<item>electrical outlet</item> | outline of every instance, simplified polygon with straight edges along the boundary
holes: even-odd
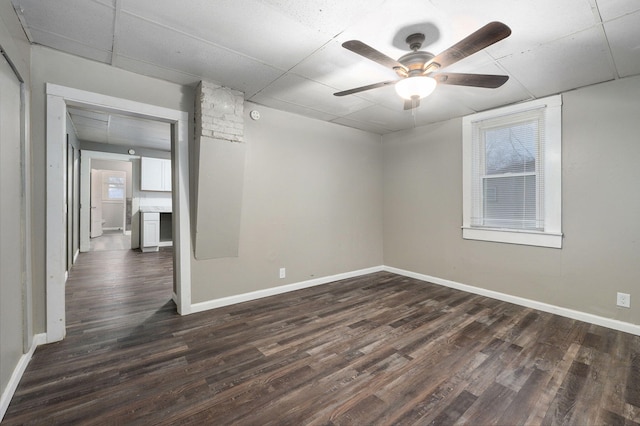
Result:
[[[279,273],[279,278],[281,279],[286,277],[286,268],[280,268]]]
[[[630,294],[617,292],[617,306],[623,307],[630,308]]]

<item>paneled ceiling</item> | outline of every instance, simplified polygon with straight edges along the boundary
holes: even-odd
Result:
[[[124,115],[120,115],[102,111],[84,109],[73,107],[68,107],[67,111],[71,119],[76,135],[80,140],[132,147],[146,148],[167,151],[171,151],[171,125],[168,123]]]
[[[138,73],[190,86],[204,79],[244,92],[246,100],[266,106],[381,134],[414,127],[521,101],[545,96],[605,81],[640,74],[640,0],[523,0],[507,2],[503,0],[173,0],[12,0],[27,35],[32,42]],[[449,67],[447,71],[509,75],[508,83],[497,89],[488,89],[441,85],[415,110],[403,111],[403,103],[391,86],[342,97],[333,96],[334,92],[396,78],[393,71],[340,47],[345,40],[358,39],[395,59],[408,52],[403,38],[417,30],[428,36],[423,49],[437,54],[487,23],[498,20],[512,28],[511,36]]]

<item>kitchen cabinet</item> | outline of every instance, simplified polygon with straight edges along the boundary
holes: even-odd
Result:
[[[141,240],[140,247],[143,252],[154,251],[158,251],[160,239],[160,212],[141,212]]]
[[[162,191],[169,192],[172,190],[171,171],[171,160],[143,157],[141,159],[141,178],[140,189],[143,191]]]
[[[141,231],[140,236],[140,245],[141,251],[146,252],[158,251],[159,247],[172,246],[172,212],[158,208],[149,207],[140,211],[140,218],[141,222],[140,227]]]

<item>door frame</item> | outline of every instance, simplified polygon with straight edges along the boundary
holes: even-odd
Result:
[[[191,240],[189,207],[188,116],[186,112],[47,83],[46,88],[47,99],[46,108],[46,149],[47,153],[46,192],[46,327],[47,343],[63,340],[66,331],[65,296],[65,248],[66,236],[64,230],[66,151],[66,115],[67,105],[88,108],[97,108],[102,110],[172,123],[172,151],[174,239],[174,267],[175,291],[173,296],[179,314],[184,315],[191,313]]]
[[[95,238],[103,235],[103,231],[101,221],[100,223],[99,233],[95,226],[97,221],[96,219],[99,203],[99,210],[100,222],[102,219],[102,193],[100,187],[100,201],[96,200],[98,193],[97,187],[103,182],[97,182],[98,176],[102,177],[101,170],[91,168],[90,173],[90,182],[89,187],[90,200],[89,204],[90,224],[90,238]]]

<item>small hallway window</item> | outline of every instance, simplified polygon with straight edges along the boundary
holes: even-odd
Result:
[[[125,197],[125,190],[126,176],[124,172],[119,172],[103,171],[102,175],[103,181],[103,189],[102,193],[104,201],[124,201]]]

